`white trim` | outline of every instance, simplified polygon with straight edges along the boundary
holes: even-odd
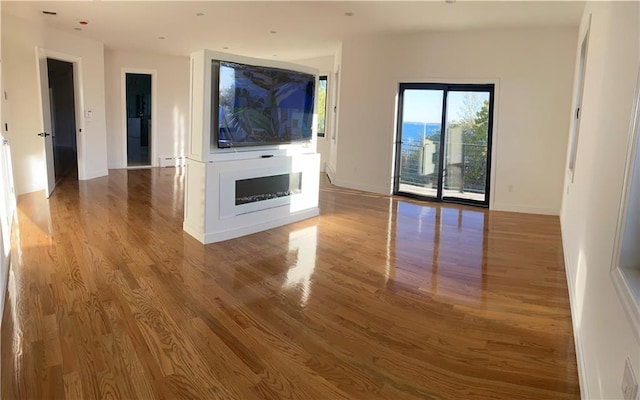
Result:
[[[340,66],[339,64],[333,73],[333,79],[335,83],[334,90],[333,103],[333,107],[332,111],[333,119],[332,133],[331,138],[334,145],[337,141],[338,124],[339,118],[338,119],[339,111],[339,104],[340,74]]]
[[[84,177],[83,180],[88,180],[96,178],[103,177],[108,175],[108,169],[100,169],[102,170],[98,170],[90,171],[86,172]]]
[[[159,163],[156,155],[157,141],[157,120],[157,70],[153,69],[146,69],[126,67],[121,67],[121,102],[122,122],[122,159],[121,164],[126,168],[151,167],[157,167]],[[152,106],[151,111],[152,115],[151,122],[151,129],[149,133],[151,144],[150,162],[148,165],[132,167],[128,166],[127,147],[127,123],[128,121],[126,109],[127,105],[126,92],[126,73],[139,74],[144,74],[151,75],[151,96]]]
[[[326,162],[324,171],[327,175],[332,184],[334,183],[336,178],[336,174],[334,169],[330,162]]]
[[[42,48],[38,48],[38,52],[46,58],[72,63],[73,67],[74,105],[75,109],[76,141],[76,152],[78,172],[78,180],[84,180],[91,179],[86,169],[85,160],[85,148],[84,133],[86,133],[84,114],[84,99],[83,92],[84,90],[82,59],[81,57]]]
[[[203,230],[195,228],[190,225],[185,221],[183,223],[183,230],[188,234],[197,240],[201,243],[206,243],[205,240],[205,234]]]
[[[331,175],[330,178],[333,185],[341,187],[363,191],[369,192],[386,195],[391,195],[388,187],[375,185],[364,184],[356,182],[351,182],[338,179],[331,179]]]
[[[275,219],[254,225],[241,227],[219,232],[211,233],[200,232],[185,223],[183,225],[183,230],[196,239],[205,244],[213,243],[231,239],[259,232],[296,222],[306,219],[315,217],[319,215],[319,209],[316,207],[311,209],[293,213],[285,217]]]
[[[611,277],[615,289],[621,302],[632,327],[637,341],[640,342],[640,305],[636,302],[631,289],[628,284],[628,282],[624,275],[622,268],[617,267],[611,270]]]
[[[632,293],[640,288],[631,289],[627,280],[620,266],[620,261],[623,243],[623,239],[630,191],[631,181],[634,177],[634,167],[640,169],[640,165],[635,167],[637,153],[640,149],[639,143],[640,139],[640,68],[639,66],[634,99],[630,121],[630,126],[628,134],[628,142],[623,182],[623,186],[620,199],[620,204],[614,242],[614,246],[611,263],[611,277],[617,294],[633,328],[636,338],[640,343],[640,306]]]
[[[573,335],[576,348],[576,359],[580,389],[581,399],[590,399],[587,375],[586,361],[584,355],[582,337],[579,333],[579,328],[576,324],[576,316],[580,314],[575,305],[574,279],[570,272],[570,268],[567,268],[569,261],[567,257],[568,252],[566,251],[567,247],[565,243],[564,229],[562,229],[562,222],[561,225],[561,238],[563,250],[564,267],[565,271],[569,295]]]

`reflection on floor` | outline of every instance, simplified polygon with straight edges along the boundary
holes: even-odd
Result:
[[[399,184],[399,190],[400,192],[416,194],[416,195],[428,197],[437,197],[437,189],[429,187],[424,187],[407,184]],[[485,201],[485,193],[479,193],[466,191],[443,189],[443,197],[453,197],[461,199],[465,199],[477,201]]]
[[[66,146],[56,145],[54,148],[54,163],[56,184],[58,184],[65,179],[77,180],[78,175],[77,154],[76,148],[71,146]]]
[[[42,192],[20,196],[18,222],[14,234],[9,290],[2,326],[2,399],[154,398],[177,399],[432,399],[557,399],[580,398],[558,217],[505,213],[465,207],[436,205],[334,187],[322,180],[320,217],[205,247],[182,231],[184,169],[110,170],[110,176],[86,181],[65,181],[47,202]]]

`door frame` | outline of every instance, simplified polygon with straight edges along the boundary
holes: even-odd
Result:
[[[39,87],[42,81],[40,76],[43,72],[39,60],[43,57],[71,63],[73,67],[74,102],[76,126],[76,144],[77,152],[76,159],[78,170],[78,180],[87,180],[87,176],[84,161],[85,144],[83,140],[82,133],[85,129],[83,91],[83,82],[82,78],[83,74],[82,58],[65,53],[49,50],[44,48],[36,47],[36,57],[38,80]],[[41,127],[44,131],[44,111],[42,108],[42,99],[40,94],[39,99],[41,103],[40,112]],[[48,68],[45,72],[48,80]]]
[[[568,148],[567,163],[567,169],[569,176],[569,183],[572,184],[574,182],[578,148],[581,118],[587,62],[591,24],[591,15],[590,15],[584,32],[580,37],[578,49],[578,56],[575,73],[572,106],[572,115]]]
[[[153,69],[134,68],[128,67],[121,67],[121,101],[122,123],[122,162],[123,168],[130,169],[135,169],[157,167],[159,164],[156,152],[157,146],[156,134],[157,104],[157,70]],[[149,165],[139,166],[129,166],[127,154],[128,149],[127,140],[127,109],[126,86],[126,73],[139,74],[144,74],[151,75],[151,98],[152,104],[151,111],[152,113],[150,135],[151,146],[150,151],[150,161]]]
[[[407,78],[396,80],[396,105],[395,116],[396,126],[392,149],[392,194],[396,196],[399,179],[399,151],[401,139],[402,118],[400,114],[403,104],[403,97],[400,89],[401,85],[414,85],[419,86],[429,84],[443,89],[448,85],[454,85],[459,87],[470,86],[468,87],[493,85],[492,102],[491,127],[491,136],[488,145],[490,156],[490,161],[487,165],[487,185],[489,196],[485,203],[479,205],[493,209],[495,205],[495,191],[490,188],[495,188],[496,176],[496,169],[498,153],[499,121],[500,78],[472,78],[468,79],[454,78],[433,78],[425,79]],[[443,202],[441,198],[426,197],[403,192],[402,195],[430,201]],[[476,204],[478,202],[455,201],[446,200],[451,203]],[[444,162],[442,155],[444,144],[440,150],[440,163]],[[442,122],[446,122],[446,113],[443,111]],[[447,102],[446,94],[443,98],[443,107]],[[440,190],[437,195],[441,197]]]

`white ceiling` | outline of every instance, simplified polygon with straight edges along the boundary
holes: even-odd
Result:
[[[356,1],[352,2],[332,1],[198,1],[46,1],[42,2],[20,1],[3,1],[2,13],[12,14],[102,42],[109,49],[178,55],[185,55],[203,48],[234,53],[248,56],[291,60],[332,54],[343,39],[354,35],[393,32],[442,31],[495,28],[572,27],[578,26],[584,6],[584,2],[546,1],[517,2],[509,1],[461,1],[451,4],[440,1]],[[42,15],[43,10],[56,11],[56,16]],[[80,20],[89,21],[88,25],[79,25]]]

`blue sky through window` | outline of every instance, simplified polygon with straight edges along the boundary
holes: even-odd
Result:
[[[442,119],[442,110],[443,90],[414,90],[410,89],[404,91],[403,108],[403,122],[412,122],[435,123],[440,124]],[[448,95],[448,120],[452,121],[460,119],[464,105],[463,101],[465,96],[470,92],[460,92],[450,91]],[[483,101],[489,100],[489,92],[475,92],[477,105],[477,111],[479,111]]]

